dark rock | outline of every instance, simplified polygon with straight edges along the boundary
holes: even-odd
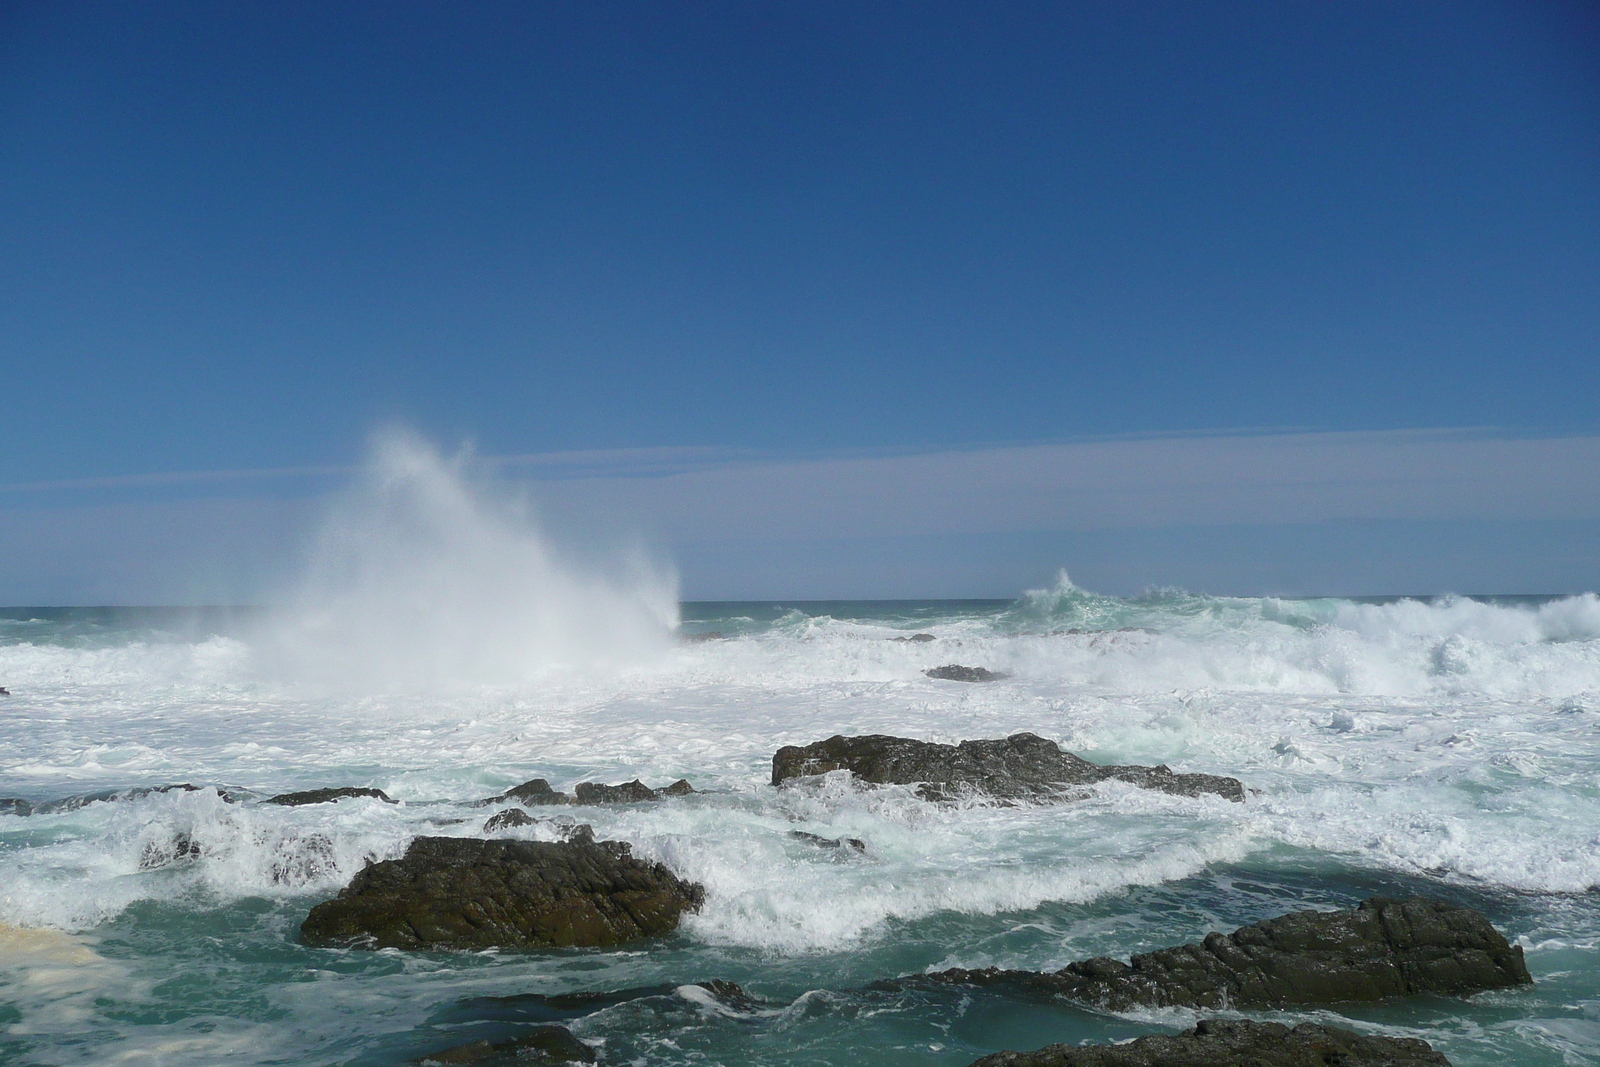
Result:
[[[287,806],[302,806],[333,802],[350,797],[372,797],[391,804],[397,803],[379,789],[360,787],[341,787],[337,788],[326,788],[280,794],[267,799],[262,803]]]
[[[574,803],[582,804],[630,803],[651,801],[659,798],[657,792],[636,779],[630,782],[619,785],[609,785],[588,782],[580,783],[574,787]]]
[[[680,634],[680,641],[689,644],[701,643],[726,639],[724,633],[717,631]]]
[[[1292,913],[1242,928],[1229,935],[1210,933],[1200,942],[1133,956],[1129,964],[1103,957],[1076,962],[1056,972],[957,969],[888,983],[890,987],[924,982],[1009,987],[1028,994],[1064,998],[1115,1011],[1139,1007],[1255,1009],[1380,1000],[1422,993],[1460,995],[1532,983],[1519,946],[1513,946],[1477,911],[1421,897],[1402,901],[1374,898],[1349,911]]]
[[[922,673],[933,679],[974,683],[998,680],[1008,677],[1005,673],[996,672],[980,667],[970,667],[957,664],[951,664],[926,670]]]
[[[1186,796],[1216,794],[1235,801],[1243,800],[1243,787],[1236,778],[1202,774],[1174,774],[1167,766],[1104,766],[1089,762],[1032,733],[1019,733],[1003,740],[964,741],[954,746],[884,735],[836,736],[804,747],[786,746],[774,754],[772,783],[843,769],[873,784],[919,784],[918,794],[927,799],[952,799],[967,794],[982,794],[1005,799],[1052,799],[1110,778],[1121,780],[1143,787]]]
[[[909,643],[927,643],[936,640],[934,635],[927,633],[918,633],[908,636],[900,636],[889,639],[894,642]]]
[[[0,685],[0,697],[7,697],[11,696],[8,688]]]
[[[142,850],[139,864],[140,870],[150,870],[165,867],[177,862],[197,858],[201,853],[201,847],[188,833],[178,833],[163,842],[148,842]]]
[[[788,833],[791,838],[807,842],[822,848],[837,849],[847,845],[852,849],[858,852],[866,852],[866,843],[859,839],[852,838],[830,839],[808,832],[793,830]]]
[[[552,788],[547,780],[540,778],[525,782],[503,793],[478,802],[479,807],[511,800],[530,806],[537,806],[567,804],[572,802],[571,797]]]
[[[553,790],[546,779],[534,779],[496,796],[478,802],[478,807],[510,800],[531,806],[578,804],[599,804],[645,802],[691,794],[695,791],[687,780],[681,779],[659,790],[652,789],[638,780],[617,785],[587,782],[574,786],[574,796]]]
[[[0,813],[22,816],[31,815],[34,811],[34,806],[32,802],[19,798],[0,798]]]
[[[1000,1052],[979,1059],[971,1067],[1450,1067],[1448,1059],[1419,1039],[1360,1035],[1345,1029],[1305,1022],[1291,1028],[1283,1024],[1242,1020],[1202,1020],[1192,1029],[1179,1035],[1150,1035],[1125,1044],[1077,1046],[1058,1044],[1027,1053]]]
[[[684,910],[697,910],[703,900],[703,887],[677,879],[664,865],[634,859],[625,843],[606,841],[539,842],[418,837],[401,859],[369,864],[335,899],[316,905],[300,928],[303,941],[313,945],[349,945],[360,948],[460,949],[604,946],[674,931]]]
[[[483,830],[489,832],[531,825],[537,821],[520,808],[508,808],[492,816],[484,823]]]
[[[422,1057],[412,1062],[422,1066],[471,1064],[475,1067],[497,1067],[596,1062],[597,1057],[593,1048],[577,1039],[567,1028],[557,1025],[543,1025],[511,1039],[495,1042],[484,1040],[454,1047]]]

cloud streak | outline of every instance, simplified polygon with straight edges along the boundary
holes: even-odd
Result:
[[[668,541],[991,533],[1048,529],[1072,530],[1179,525],[1294,524],[1335,520],[1533,520],[1600,519],[1600,437],[1515,439],[1462,431],[1393,431],[1362,433],[1302,433],[1093,441],[881,456],[735,462],[650,477],[575,477],[536,488],[550,510],[636,523]]]

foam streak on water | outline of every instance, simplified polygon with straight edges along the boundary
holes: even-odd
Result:
[[[14,692],[0,719],[0,794],[40,801],[184,781],[203,787],[0,818],[0,1052],[5,1062],[392,1063],[516,1025],[473,998],[738,980],[769,1000],[763,1015],[734,1018],[693,991],[645,996],[569,1022],[617,1063],[965,1063],[994,1048],[1124,1037],[1185,1024],[1183,1017],[1115,1018],[1069,1009],[862,992],[870,980],[939,965],[1053,967],[1081,957],[1142,951],[1302,906],[1346,906],[1374,892],[1428,892],[1478,906],[1527,947],[1536,990],[1318,1016],[1382,1032],[1424,1035],[1460,1064],[1596,1062],[1600,1041],[1600,600],[1592,595],[1524,602],[1227,600],[1166,591],[1131,600],[1095,596],[1063,584],[1010,603],[686,606],[684,631],[721,631],[725,640],[657,645],[629,640],[627,663],[606,668],[536,657],[536,670],[421,692],[331,689],[320,679],[264,671],[260,620],[187,631],[176,617],[13,619],[0,624],[0,681]],[[702,794],[659,804],[565,811],[707,886],[707,905],[669,942],[607,954],[411,956],[306,950],[292,936],[301,917],[370,859],[398,855],[416,834],[479,835],[485,811],[470,802],[536,775],[563,789],[584,780],[692,781]],[[1112,782],[1084,802],[1030,807],[928,805],[906,789],[861,790],[840,774],[781,791],[767,785],[774,749],[839,733],[884,732],[941,741],[1000,736],[1028,729],[1092,759],[1236,775],[1254,792],[1245,803],[1171,797]],[[379,786],[401,804],[359,799],[299,809],[260,805],[274,792],[334,785]],[[1010,676],[981,686],[930,680],[921,670],[948,662],[988,667]],[[599,619],[632,602],[625,583],[591,588]],[[866,840],[866,854],[818,848],[789,831]],[[387,632],[433,626],[386,601]],[[557,828],[542,824],[516,833],[551,839]]]

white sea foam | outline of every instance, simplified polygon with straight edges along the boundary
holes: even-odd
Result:
[[[616,667],[651,656],[665,648],[678,616],[676,574],[637,551],[600,565],[580,566],[540,531],[528,504],[472,468],[466,450],[449,461],[416,436],[396,430],[377,435],[359,486],[328,513],[306,573],[266,639],[263,653],[268,663],[297,677],[328,681],[362,692],[528,682],[554,668]]]
[[[360,662],[347,684],[392,670],[409,679],[485,676],[506,684],[388,695],[318,694],[259,677],[255,650],[235,636],[93,649],[0,644],[0,671],[16,691],[0,729],[0,770],[8,791],[38,799],[102,787],[184,780],[269,792],[328,785],[377,785],[407,804],[349,801],[302,810],[226,803],[212,791],[164,794],[29,819],[0,815],[0,923],[88,930],[140,899],[219,901],[331,892],[369,857],[395,855],[418,833],[479,834],[484,811],[458,806],[524,779],[667,782],[684,775],[710,795],[641,809],[584,811],[602,835],[617,836],[708,886],[708,904],[687,929],[704,942],[802,954],[872,941],[893,925],[947,910],[984,915],[1168,880],[1274,849],[1307,850],[1361,865],[1539,891],[1573,892],[1600,885],[1600,648],[1593,595],[1522,606],[1457,600],[1379,604],[1223,599],[1167,593],[1120,601],[1061,585],[996,615],[957,611],[913,621],[935,641],[899,643],[911,621],[789,613],[770,623],[725,621],[734,639],[665,646],[666,621],[637,586],[592,587],[556,568],[530,532],[473,495],[450,465],[400,446],[393,484],[357,506],[409,530],[419,500],[439,498],[447,514],[425,536],[395,533],[347,582],[314,582],[358,635],[329,649]],[[1020,731],[1037,732],[1093,759],[1236,775],[1258,793],[1242,805],[1180,799],[1109,785],[1091,802],[1042,808],[932,807],[891,790],[773,791],[766,782],[774,749],[839,733],[883,732],[949,742]],[[519,554],[553,597],[521,624],[522,597],[491,598],[484,621],[446,641],[425,609],[366,573],[420,566],[422,586],[445,590],[455,574],[480,593],[498,570],[455,561],[430,572],[425,545]],[[951,661],[1009,671],[1007,680],[978,686],[928,680],[921,670]],[[600,673],[575,667],[643,647],[656,650],[650,669]],[[549,636],[568,595],[604,606],[574,623],[582,640]],[[863,856],[818,849],[788,837],[790,828],[869,842]],[[199,853],[150,869],[140,859],[185,834]],[[463,646],[509,626],[520,636],[469,654]],[[380,648],[391,632],[417,673]],[[620,646],[594,636],[619,617]]]

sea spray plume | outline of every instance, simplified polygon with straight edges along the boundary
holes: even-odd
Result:
[[[642,551],[620,554],[606,566],[581,567],[556,549],[536,524],[527,501],[475,471],[470,450],[448,459],[413,433],[391,429],[376,435],[356,488],[336,501],[325,517],[308,566],[268,644],[271,656],[295,678],[363,689],[434,689],[466,684],[518,684],[561,667],[600,668],[636,663],[667,647],[678,613],[676,574],[647,560]]]

